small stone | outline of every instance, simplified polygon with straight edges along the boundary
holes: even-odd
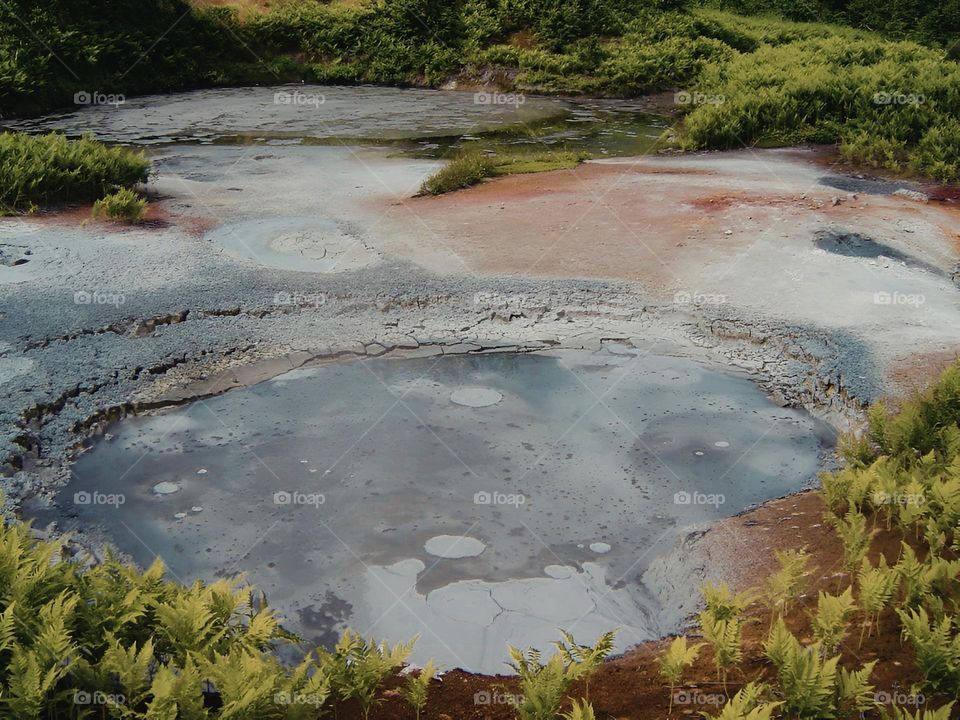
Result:
[[[183,512],[179,512],[174,515],[174,519],[181,520],[187,517],[187,513]]]
[[[204,511],[202,506],[193,506],[191,509],[192,512],[197,513]]]
[[[166,495],[173,494],[179,491],[180,488],[178,484],[168,481],[162,481],[162,482],[155,484],[152,489],[155,494],[160,495]]]
[[[207,474],[208,470],[204,468],[202,468],[197,471],[198,476],[199,475],[202,475]]]

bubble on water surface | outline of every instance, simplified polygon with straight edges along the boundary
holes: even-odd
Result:
[[[423,547],[429,554],[446,559],[459,559],[479,556],[486,549],[486,545],[477,539],[464,536],[441,535],[430,538]]]

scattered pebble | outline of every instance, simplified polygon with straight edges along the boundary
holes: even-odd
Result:
[[[155,494],[160,495],[169,495],[178,492],[180,488],[178,484],[168,481],[162,481],[162,482],[155,484],[152,489]]]
[[[187,513],[183,512],[179,512],[174,515],[174,519],[181,520],[187,517]]]
[[[198,476],[199,475],[202,475],[207,474],[208,470],[204,468],[202,468],[197,471]]]
[[[719,448],[728,448],[730,445],[730,443],[726,441],[718,441],[714,443],[714,445]]]
[[[192,512],[197,513],[204,511],[202,506],[193,506],[191,509]]]

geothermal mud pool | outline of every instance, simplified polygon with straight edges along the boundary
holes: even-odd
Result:
[[[413,359],[381,359],[303,369],[156,417],[138,417],[121,422],[75,464],[66,492],[74,497],[77,524],[100,524],[118,547],[146,566],[159,556],[182,582],[246,572],[289,621],[290,628],[312,641],[329,643],[346,626],[397,641],[420,634],[416,657],[477,671],[503,672],[506,643],[546,647],[560,626],[586,639],[619,626],[621,649],[660,634],[656,593],[643,585],[643,570],[689,526],[737,513],[747,506],[797,490],[813,476],[830,433],[805,413],[775,406],[751,382],[660,348],[536,354],[495,354]]]
[[[247,572],[294,628],[312,642],[329,643],[345,624],[374,637],[402,641],[421,633],[416,656],[477,670],[502,671],[506,642],[547,648],[562,627],[583,641],[618,626],[620,649],[683,624],[703,577],[723,581],[726,568],[688,551],[703,524],[813,483],[832,434],[815,416],[843,429],[856,422],[865,403],[906,386],[895,375],[910,360],[912,381],[957,356],[960,215],[950,195],[912,183],[857,176],[816,148],[653,156],[666,121],[642,102],[529,97],[506,103],[468,93],[366,88],[290,86],[204,91],[150,97],[10,125],[30,131],[94,132],[102,140],[142,146],[153,162],[148,223],[133,229],[89,221],[89,207],[0,221],[0,447],[5,509],[36,518],[40,538],[71,531],[66,547],[81,562],[95,562],[108,541],[144,565],[161,556],[181,581]],[[494,152],[506,145],[569,146],[601,159],[572,170],[504,178],[440,198],[412,196],[452,149],[471,146]],[[93,443],[72,465],[78,443]]]

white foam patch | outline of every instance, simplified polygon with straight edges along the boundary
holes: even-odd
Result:
[[[458,559],[478,556],[486,549],[486,545],[477,539],[465,536],[440,535],[430,538],[425,544],[425,549],[429,554],[446,559]]]

